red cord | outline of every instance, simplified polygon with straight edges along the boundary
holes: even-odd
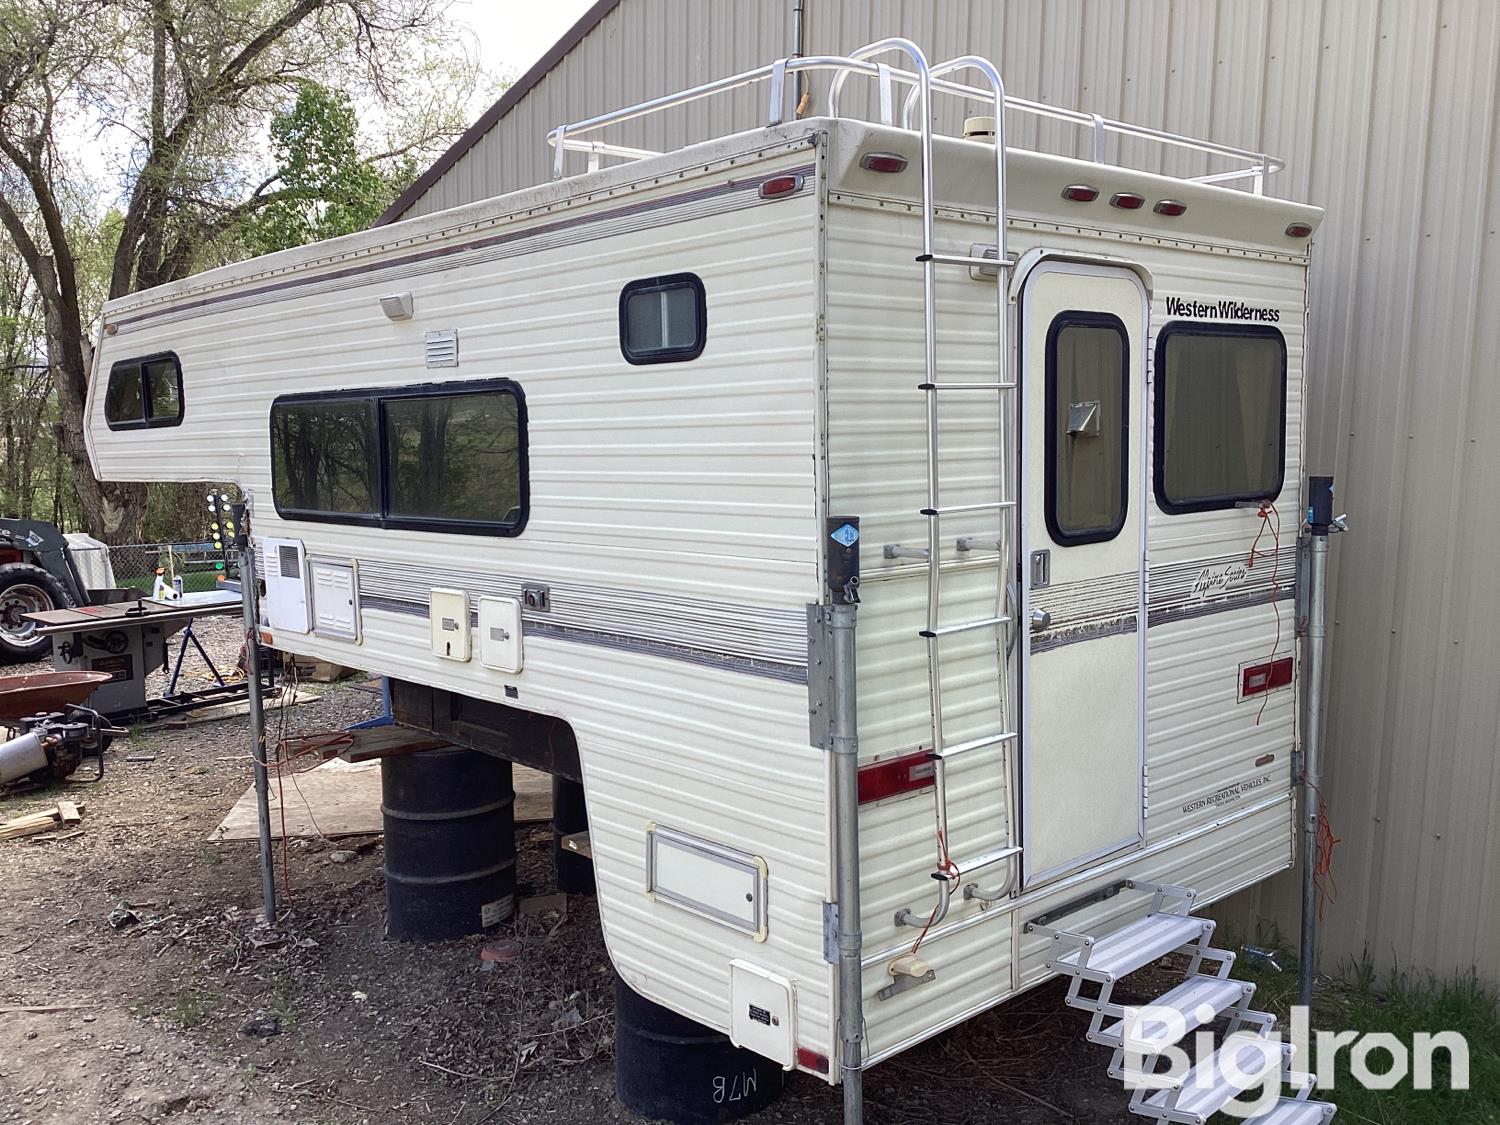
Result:
[[[939,849],[939,858],[938,871],[946,881],[955,881],[962,875],[959,867],[951,858],[947,850],[943,832],[939,829],[936,833]],[[911,953],[915,955],[935,921],[941,906],[941,899],[933,910],[912,948]],[[943,893],[948,893],[946,886]]]
[[[1319,788],[1312,786],[1318,797],[1319,806],[1317,817],[1315,856],[1313,878],[1318,894],[1318,920],[1323,920],[1324,906],[1336,902],[1338,897],[1337,882],[1332,876],[1333,854],[1336,845],[1343,841],[1334,835],[1328,815],[1327,804]]]
[[[1279,607],[1279,567],[1280,549],[1279,545],[1280,525],[1279,513],[1272,501],[1266,500],[1261,503],[1258,515],[1262,522],[1251,548],[1246,569],[1253,569],[1257,556],[1259,543],[1268,526],[1271,527],[1273,538],[1273,566],[1270,583],[1272,596],[1271,601],[1276,623],[1276,631],[1269,662],[1274,662],[1281,638],[1282,624]],[[1267,690],[1263,695],[1254,725],[1259,726],[1271,692]]]

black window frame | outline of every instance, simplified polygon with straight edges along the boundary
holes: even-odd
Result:
[[[107,428],[113,431],[174,427],[181,424],[186,414],[186,406],[181,362],[176,352],[163,351],[140,357],[134,357],[118,361],[111,366],[104,390],[104,413]],[[153,416],[150,386],[145,376],[146,367],[167,360],[171,361],[174,370],[177,394],[178,413],[172,418],[157,418]],[[108,404],[110,388],[118,376],[130,369],[134,369],[134,377],[139,381],[142,415],[138,418],[123,420],[111,420],[108,415]]]
[[[326,523],[455,534],[466,534],[513,538],[524,532],[530,513],[528,413],[522,385],[508,378],[453,382],[440,382],[388,388],[365,388],[291,394],[275,397],[268,414],[268,436],[274,432],[275,409],[284,405],[362,400],[370,403],[374,413],[377,441],[375,495],[379,511],[375,514],[326,512],[296,508],[283,508],[276,495],[275,458],[272,453],[272,500],[278,515],[284,520]],[[484,521],[388,515],[391,493],[385,402],[398,399],[461,397],[499,392],[511,395],[516,404],[519,515],[515,521]]]
[[[1109,313],[1085,310],[1064,310],[1056,315],[1049,325],[1045,343],[1044,430],[1044,515],[1050,538],[1060,546],[1069,547],[1110,541],[1119,536],[1129,518],[1130,504],[1131,429],[1130,424],[1131,354],[1129,330],[1119,317]],[[1058,449],[1057,341],[1062,332],[1069,327],[1107,328],[1117,333],[1121,344],[1121,386],[1120,499],[1117,519],[1112,525],[1081,532],[1069,532],[1060,527],[1057,520],[1058,481],[1057,477]]]
[[[1277,327],[1258,324],[1178,320],[1165,323],[1158,333],[1154,353],[1153,392],[1153,492],[1158,508],[1168,516],[1234,509],[1242,503],[1273,500],[1283,492],[1286,480],[1288,363],[1285,337]],[[1173,501],[1165,492],[1166,446],[1166,348],[1171,339],[1180,335],[1273,339],[1279,344],[1280,358],[1277,475],[1274,486],[1270,490],[1216,495],[1185,501]]]
[[[663,363],[693,361],[702,354],[707,342],[707,301],[705,288],[700,276],[684,272],[634,280],[622,287],[618,304],[619,344],[623,358],[632,365],[647,365]],[[694,342],[689,346],[643,350],[633,350],[629,343],[627,308],[630,299],[638,295],[661,292],[679,288],[688,288],[694,292],[697,312]]]

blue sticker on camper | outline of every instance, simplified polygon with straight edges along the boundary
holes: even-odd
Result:
[[[859,531],[851,524],[845,523],[831,533],[831,538],[845,548],[852,546],[859,538]]]

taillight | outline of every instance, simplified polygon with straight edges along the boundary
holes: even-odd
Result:
[[[793,174],[772,177],[762,182],[759,188],[759,196],[764,199],[773,198],[793,193],[800,189],[802,185],[802,176]]]
[[[1289,685],[1293,678],[1293,659],[1289,656],[1272,661],[1243,667],[1241,671],[1241,698],[1262,694],[1271,690]]]
[[[1295,238],[1304,238],[1309,236],[1313,232],[1313,228],[1310,224],[1299,222],[1295,222],[1285,227],[1285,232],[1287,236]]]
[[[1121,192],[1113,195],[1110,200],[1110,205],[1121,209],[1132,210],[1139,209],[1144,206],[1145,198],[1140,194],[1129,192]]]
[[[908,160],[900,154],[877,152],[864,154],[860,161],[861,168],[869,171],[883,173],[901,173],[908,167]]]
[[[797,1062],[801,1066],[821,1074],[829,1073],[829,1060],[827,1056],[808,1048],[798,1046],[797,1051]]]
[[[1179,216],[1185,213],[1187,206],[1184,202],[1170,199],[1165,199],[1157,202],[1153,208],[1154,212],[1166,216]]]
[[[915,792],[934,785],[935,766],[929,751],[915,753],[861,767],[858,772],[858,802],[862,805],[905,793]]]
[[[1061,194],[1064,199],[1080,202],[1091,202],[1098,198],[1099,192],[1097,188],[1083,184],[1071,184],[1064,187]]]

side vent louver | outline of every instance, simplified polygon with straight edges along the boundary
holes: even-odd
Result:
[[[301,578],[299,557],[296,547],[285,543],[278,548],[278,567],[280,576],[286,578],[297,579]]]
[[[425,333],[425,360],[427,368],[458,367],[458,330],[444,330]]]

